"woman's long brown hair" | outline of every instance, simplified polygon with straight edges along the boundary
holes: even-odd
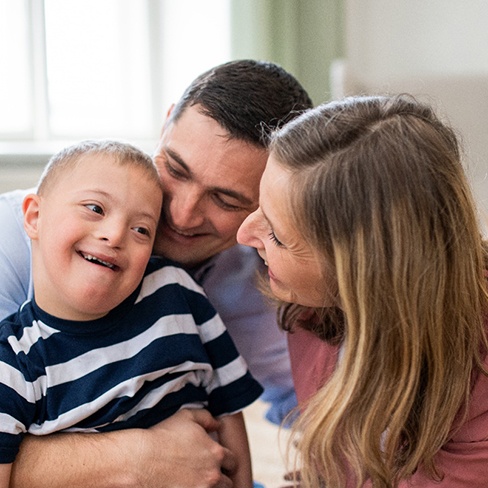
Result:
[[[488,347],[483,321],[488,309],[488,296],[484,272],[487,255],[483,245],[475,204],[463,169],[456,134],[428,107],[405,95],[393,97],[359,97],[317,107],[282,128],[272,139],[271,150],[276,160],[291,172],[290,213],[298,228],[334,271],[341,312],[330,315],[325,308],[309,328],[324,339],[340,341],[343,352],[333,376],[312,399],[297,424],[302,483],[307,488],[355,486],[360,487],[369,478],[375,487],[393,487],[422,467],[436,480],[444,474],[436,469],[435,456],[462,420],[475,374],[485,373],[482,364]],[[302,307],[282,305],[281,314],[283,326],[290,329],[297,317],[307,317]]]

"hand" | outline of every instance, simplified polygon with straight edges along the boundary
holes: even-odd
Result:
[[[168,419],[147,430],[138,431],[140,436],[139,455],[136,468],[141,477],[137,485],[146,488],[232,488],[232,483],[227,474],[234,472],[236,465],[235,459],[232,453],[213,440],[208,434],[218,430],[220,424],[206,410],[181,410]]]
[[[120,430],[107,433],[61,433],[44,436],[28,436],[23,440],[19,454],[13,466],[10,487],[15,488],[63,488],[67,486],[76,488],[232,488],[232,481],[223,473],[233,473],[236,466],[234,455],[211,438],[209,434],[219,428],[219,423],[205,410],[182,410],[166,420],[149,429],[134,429]]]

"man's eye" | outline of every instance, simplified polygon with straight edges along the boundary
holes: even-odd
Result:
[[[214,194],[214,197],[213,195],[214,200],[217,204],[219,206],[225,210],[232,211],[238,211],[242,210],[242,207],[228,203],[224,200],[222,198],[219,194]]]
[[[88,204],[84,205],[90,210],[101,215],[104,213],[102,207],[96,204]]]
[[[168,162],[166,160],[165,166],[168,173],[175,178],[180,179],[181,179],[185,178],[185,174],[177,169]]]

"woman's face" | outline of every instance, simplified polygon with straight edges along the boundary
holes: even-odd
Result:
[[[293,188],[290,184],[290,173],[280,165],[271,153],[261,181],[260,186],[260,207],[254,212],[248,216],[239,229],[237,236],[238,242],[248,246],[255,247],[268,268],[271,290],[276,297],[283,301],[311,307],[333,306],[335,302],[330,291],[330,286],[323,274],[323,269],[318,254],[298,231],[291,220],[289,209],[290,196]]]

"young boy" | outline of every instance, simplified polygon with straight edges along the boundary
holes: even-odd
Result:
[[[8,488],[11,468],[24,433],[40,435],[61,431],[100,432],[135,427],[148,428],[182,408],[207,408],[214,416],[222,416],[219,441],[238,455],[238,467],[233,480],[236,487],[252,487],[252,480],[249,451],[242,415],[239,411],[257,398],[263,390],[250,375],[219,318],[200,288],[182,269],[164,259],[150,259],[162,203],[162,191],[157,171],[150,158],[132,146],[116,142],[87,141],[63,150],[52,158],[42,177],[36,194],[29,194],[24,201],[24,226],[32,242],[32,265],[34,281],[34,299],[23,304],[19,311],[2,322],[0,332],[0,488]]]

